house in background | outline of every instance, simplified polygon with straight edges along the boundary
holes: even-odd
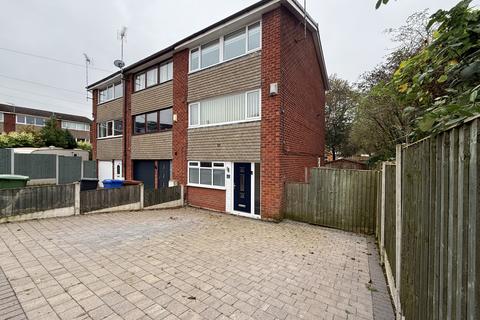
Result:
[[[317,24],[296,1],[288,0],[261,1],[178,42],[88,87],[93,94],[93,156],[98,162],[99,178],[122,177],[144,181],[146,188],[158,188],[174,183],[185,185],[185,198],[190,205],[250,217],[277,220],[282,218],[283,195],[285,182],[305,182],[307,169],[317,166],[324,153],[324,116],[325,92],[328,88],[328,81]]]
[[[44,126],[46,121],[53,116],[57,117],[58,126],[64,129],[68,129],[77,141],[90,141],[90,130],[91,120],[85,117],[36,109],[10,105],[0,104],[0,132],[19,132],[28,127],[38,128],[39,130]]]

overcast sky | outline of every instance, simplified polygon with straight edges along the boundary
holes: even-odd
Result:
[[[91,117],[91,102],[86,101],[85,82],[85,68],[20,54],[22,52],[83,65],[83,52],[87,53],[93,60],[93,68],[115,71],[113,61],[120,57],[120,43],[117,39],[117,32],[123,24],[128,27],[128,37],[125,50],[125,63],[130,64],[171,44],[257,1],[255,0],[114,0],[86,0],[76,1],[54,0],[0,0],[0,94],[0,102],[67,113],[72,113]],[[402,25],[406,18],[414,12],[429,8],[432,13],[441,8],[451,8],[458,0],[397,0],[379,10],[374,10],[375,0],[307,0],[307,8],[312,17],[319,23],[328,72],[355,82],[359,75],[377,65],[393,46],[384,32],[385,29]],[[90,83],[108,75],[104,70],[90,70]],[[475,5],[479,4],[480,0],[474,0]]]

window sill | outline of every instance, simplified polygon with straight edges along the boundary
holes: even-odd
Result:
[[[193,129],[210,128],[208,127],[223,126],[232,125],[248,123],[261,121],[261,117],[257,118],[254,118],[246,120],[233,122],[220,123],[214,124],[205,125],[197,126],[189,126],[188,128],[189,130]]]
[[[195,184],[189,183],[188,182],[187,187],[193,187],[206,189],[210,189],[226,191],[226,187],[211,186],[205,185]]]
[[[106,137],[99,138],[101,137],[97,137],[97,140],[108,140],[121,138],[124,136],[122,135],[118,136]]]
[[[133,133],[132,136],[141,136],[157,134],[162,133],[170,132],[174,129],[167,129],[165,130],[157,131],[153,132],[143,133]]]

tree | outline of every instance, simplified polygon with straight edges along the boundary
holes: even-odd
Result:
[[[353,123],[350,137],[351,143],[355,144],[363,151],[371,155],[378,160],[386,160],[395,155],[395,144],[407,142],[413,130],[411,123],[416,114],[407,114],[403,111],[408,107],[402,102],[395,85],[391,81],[402,62],[417,54],[431,42],[431,33],[426,30],[429,18],[427,11],[412,14],[407,20],[405,25],[397,29],[390,29],[386,31],[397,45],[395,50],[388,55],[384,62],[371,71],[362,75],[361,80],[357,85],[362,95],[356,110],[356,116]]]
[[[448,11],[440,10],[432,16],[427,27],[429,31],[433,33],[433,41],[417,54],[402,62],[389,84],[396,88],[399,96],[406,107],[405,112],[414,115],[412,125],[415,129],[412,135],[411,139],[419,139],[433,132],[437,132],[480,112],[479,94],[480,90],[480,10],[470,8],[471,0],[464,0]]]
[[[357,107],[359,95],[353,88],[348,81],[339,78],[334,73],[329,80],[331,89],[327,92],[326,99],[326,144],[329,150],[332,153],[334,161],[337,157],[337,153],[343,156],[351,156],[356,152],[355,148],[350,142],[349,137],[352,124],[354,117],[355,108]]]
[[[57,120],[54,116],[47,120],[40,133],[44,142],[46,146],[53,146],[62,148],[73,149],[77,147],[77,144],[74,138],[68,130],[63,130],[57,126]]]

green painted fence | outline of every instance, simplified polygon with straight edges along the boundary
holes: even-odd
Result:
[[[84,161],[83,164],[83,178],[97,179],[97,166],[96,161]]]
[[[0,174],[11,174],[11,160],[12,150],[10,149],[0,149]]]
[[[56,155],[42,154],[15,154],[14,159],[14,174],[20,175],[29,176],[31,180],[38,179],[56,179]]]
[[[285,193],[285,217],[288,219],[355,232],[367,234],[374,234],[379,203],[378,199],[380,184],[380,172],[376,171],[350,170],[320,168],[311,169],[309,184],[295,183],[287,183]]]
[[[80,181],[82,177],[82,159],[79,157],[71,157],[59,156],[58,159],[59,162],[58,167],[58,184],[68,184]]]

